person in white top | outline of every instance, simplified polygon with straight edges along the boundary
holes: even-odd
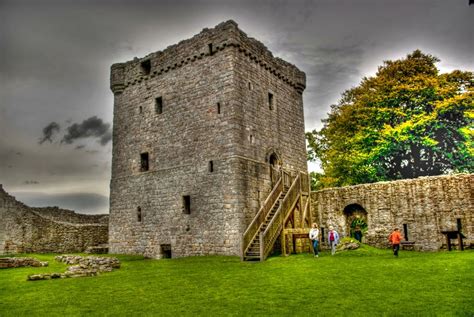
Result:
[[[319,237],[319,231],[317,223],[313,223],[312,226],[312,228],[309,233],[309,237],[312,242],[313,247],[314,251],[314,257],[318,257],[318,253]]]

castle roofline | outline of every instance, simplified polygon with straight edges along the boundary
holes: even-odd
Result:
[[[122,91],[126,87],[173,70],[187,64],[214,54],[228,48],[236,48],[238,52],[247,57],[249,62],[258,64],[280,79],[292,86],[301,94],[306,86],[306,75],[294,65],[274,56],[262,42],[247,36],[247,34],[238,28],[238,24],[232,19],[219,24],[213,28],[205,28],[199,33],[189,39],[183,40],[176,44],[169,46],[163,50],[151,53],[141,58],[135,58],[124,63],[116,63],[111,66],[111,88],[114,93]],[[143,72],[140,66],[145,64],[148,71]]]

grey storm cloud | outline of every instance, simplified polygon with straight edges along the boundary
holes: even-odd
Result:
[[[62,143],[72,144],[75,140],[79,139],[92,137],[95,138],[99,138],[99,142],[101,145],[105,145],[111,140],[112,136],[109,123],[104,123],[102,119],[98,118],[96,115],[85,120],[81,123],[75,123],[67,128],[67,132],[64,136],[61,142]]]
[[[60,127],[58,123],[54,122],[52,122],[43,128],[43,135],[39,141],[39,144],[43,144],[46,141],[50,141],[48,142],[52,143],[52,139],[54,135],[60,131]]]

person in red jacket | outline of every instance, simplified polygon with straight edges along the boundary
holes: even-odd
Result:
[[[392,245],[394,256],[398,257],[398,252],[400,248],[401,236],[399,229],[400,228],[395,228],[393,232],[389,235],[389,241]]]

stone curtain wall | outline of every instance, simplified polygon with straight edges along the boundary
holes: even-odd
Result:
[[[306,155],[304,141],[304,125],[301,93],[305,86],[305,75],[294,66],[273,56],[264,45],[239,30],[235,22],[229,20],[211,29],[206,29],[192,38],[140,59],[111,65],[111,88],[114,94],[114,120],[112,177],[111,183],[110,250],[114,253],[134,253],[159,258],[168,256],[168,245],[173,257],[210,254],[238,255],[240,251],[240,237],[271,190],[270,168],[267,160],[271,152],[277,152],[284,166],[306,171]],[[149,153],[149,171],[140,171],[140,153]],[[191,198],[191,213],[184,214],[183,195]],[[268,108],[268,92],[274,95],[274,111]],[[156,112],[156,100],[160,96],[162,100],[162,113]]]
[[[108,215],[89,215],[77,214],[72,211],[60,209],[56,207],[36,208],[32,208],[18,201],[14,197],[10,195],[0,185],[0,254],[31,252],[38,253],[54,252],[54,253],[77,252],[83,252],[88,247],[107,243],[108,239]]]
[[[60,209],[59,207],[30,207],[31,210],[39,214],[43,217],[54,221],[65,222],[76,224],[89,224],[94,223],[99,224],[108,225],[108,220],[109,216],[104,214],[100,215],[90,215],[78,214],[71,210]]]
[[[424,177],[410,180],[402,180],[390,182],[382,182],[322,190],[311,193],[313,216],[320,226],[325,228],[326,233],[329,225],[333,225],[344,236],[349,236],[347,218],[343,211],[347,206],[356,204],[362,207],[367,213],[368,233],[364,238],[366,243],[380,247],[388,246],[387,238],[394,227],[400,228],[403,237],[405,233],[403,224],[407,225],[408,240],[414,242],[414,250],[438,250],[446,247],[446,240],[441,231],[452,230],[457,230],[457,219],[461,220],[463,234],[468,238],[463,241],[467,246],[474,243],[474,174],[460,174],[451,176]],[[453,243],[458,244],[453,239]]]

